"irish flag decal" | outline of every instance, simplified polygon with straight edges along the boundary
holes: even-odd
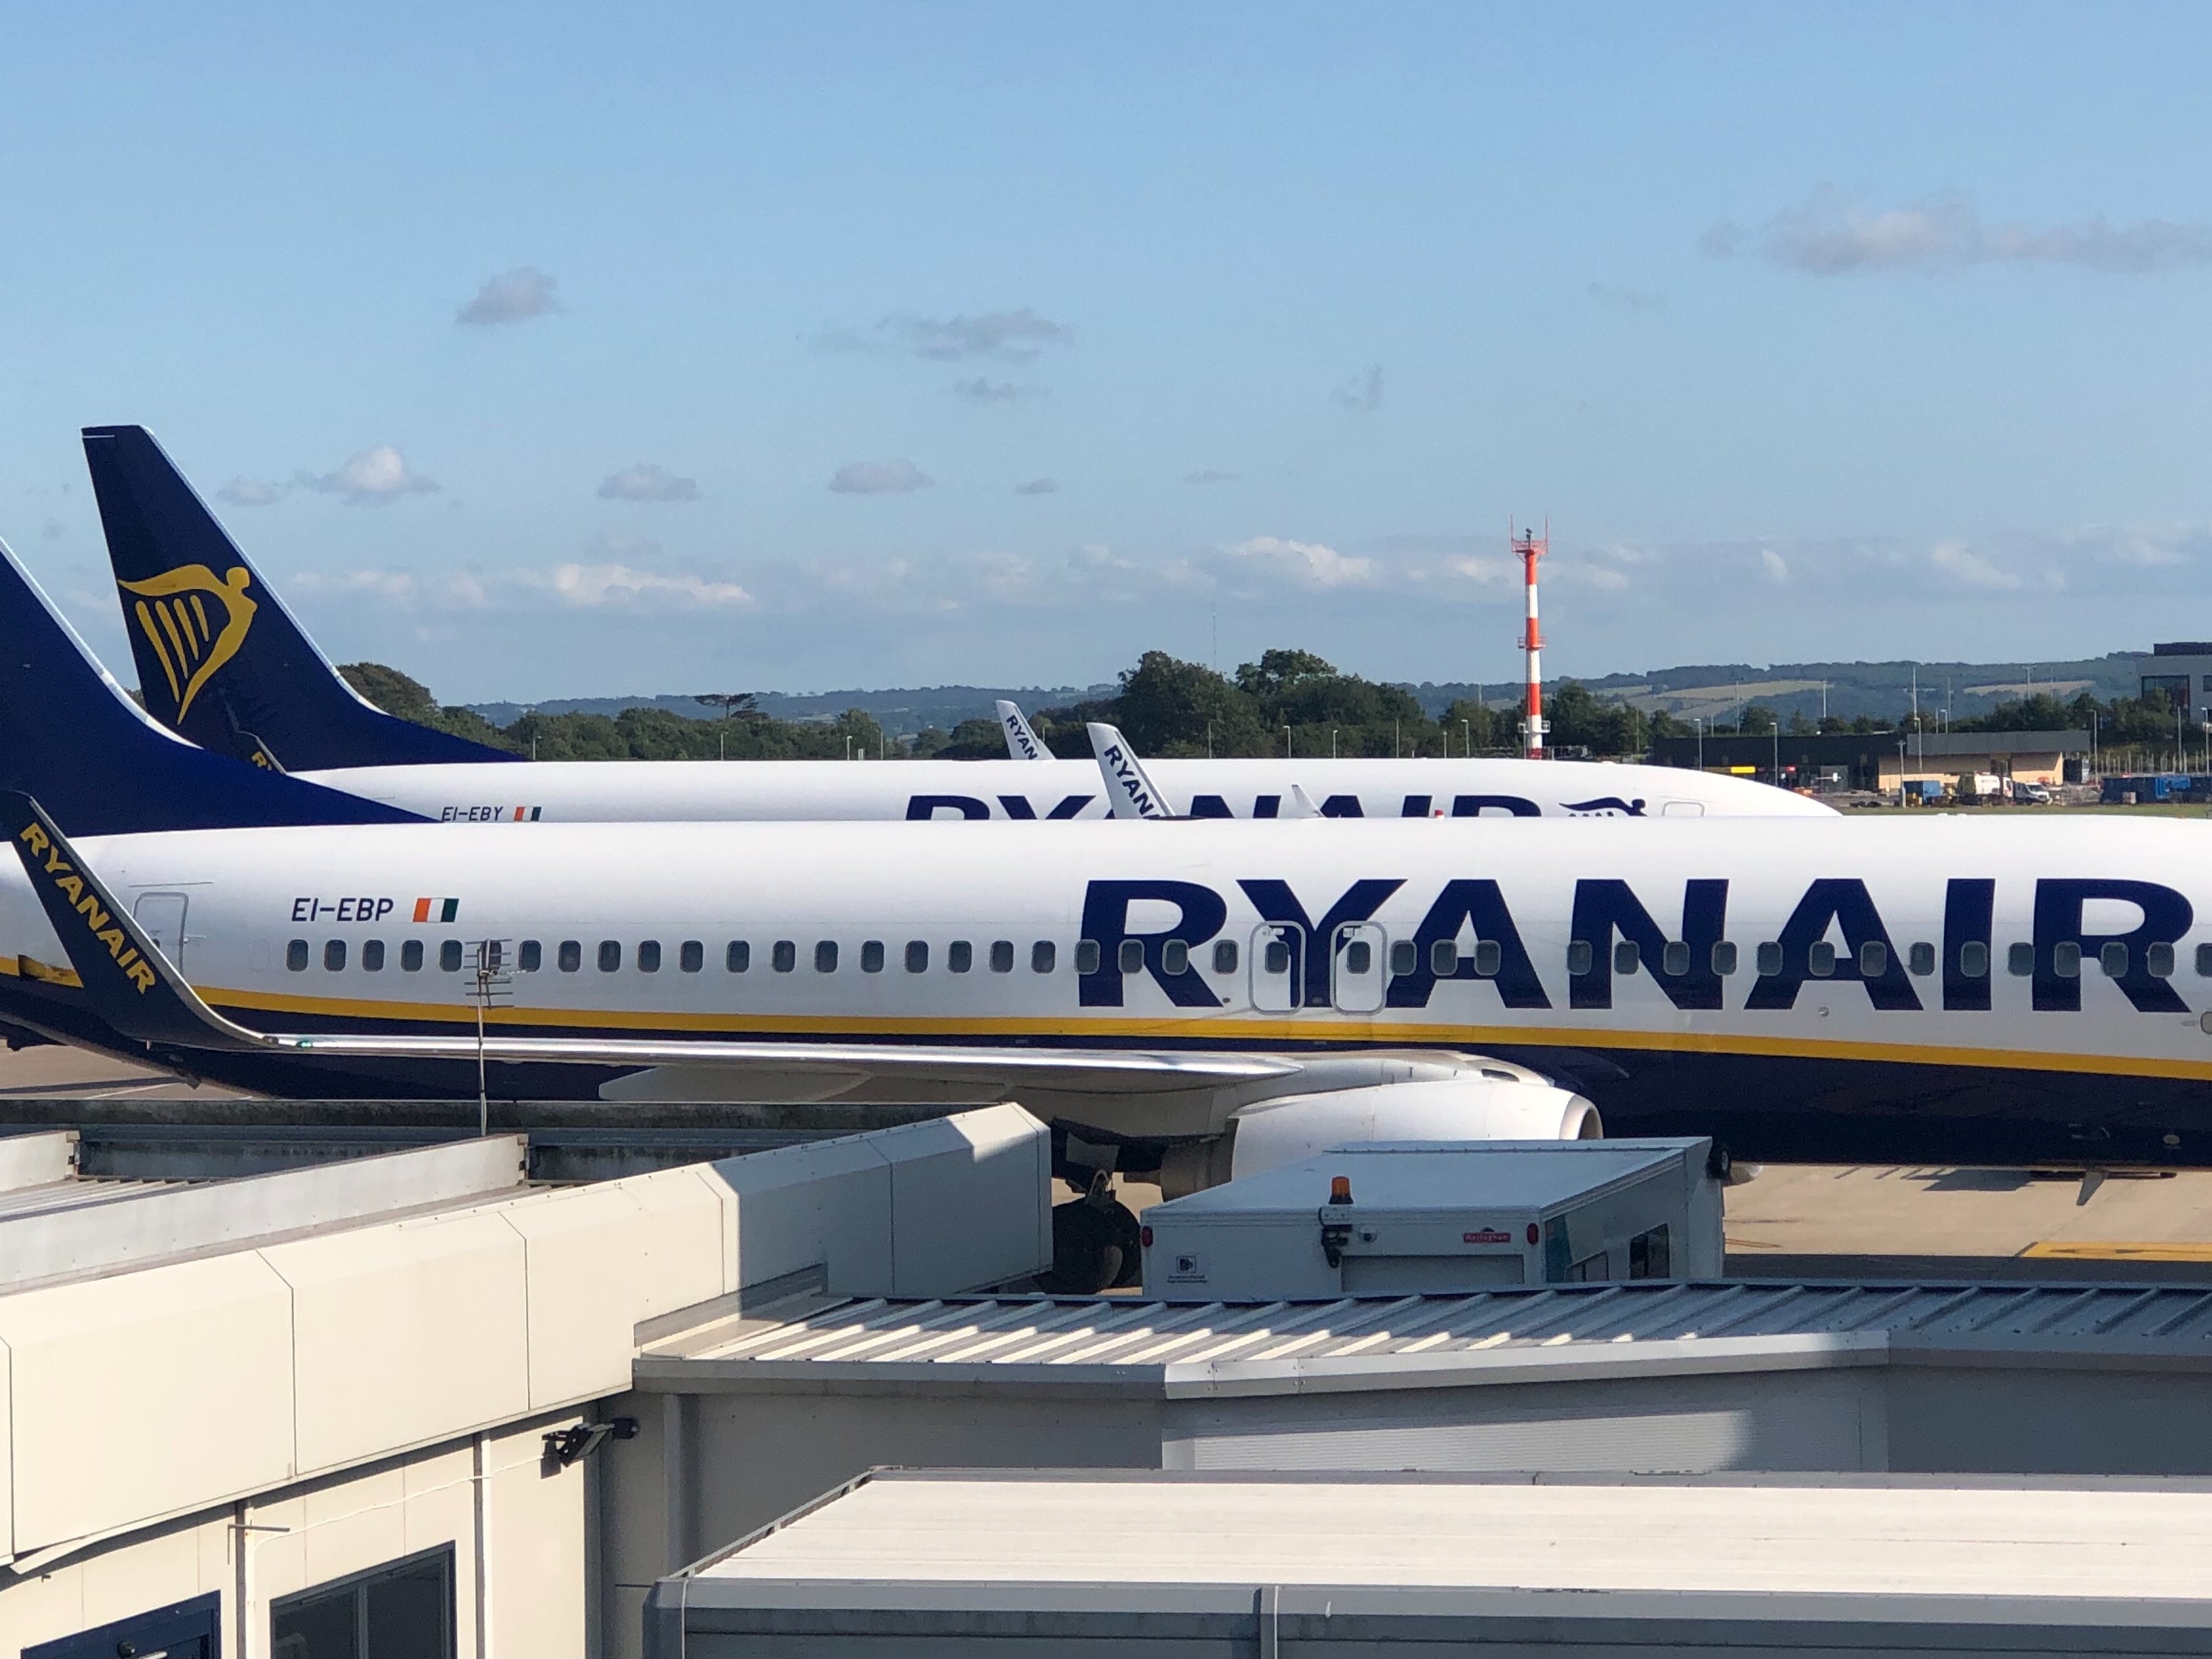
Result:
[[[417,924],[434,922],[451,923],[457,920],[459,899],[455,897],[419,897],[415,901],[413,921]]]

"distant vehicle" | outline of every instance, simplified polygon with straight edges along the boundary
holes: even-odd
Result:
[[[2002,799],[2007,794],[2007,781],[1994,774],[1975,773],[1960,775],[1957,781],[1956,793],[1961,801],[1977,802]]]
[[[2015,800],[2028,804],[2050,804],[2053,798],[2051,790],[2045,785],[2030,781],[2008,781],[2010,797]]]

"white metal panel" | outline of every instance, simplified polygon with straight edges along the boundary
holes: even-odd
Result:
[[[726,1159],[711,1166],[711,1174],[727,1186],[736,1199],[737,1286],[757,1285],[817,1267],[827,1267],[841,1290],[848,1283],[860,1294],[883,1294],[891,1283],[889,1224],[891,1205],[891,1171],[879,1152],[864,1138],[855,1137]]]
[[[393,1224],[268,1247],[260,1253],[295,1290],[299,1460],[302,1471],[328,1468],[522,1414],[529,1409],[525,1243],[496,1213],[477,1212]]]
[[[636,1206],[639,1257],[638,1317],[641,1320],[717,1297],[738,1288],[736,1255],[736,1201],[727,1185],[708,1166],[690,1166],[624,1179],[620,1185]]]
[[[1041,1271],[1052,1262],[1049,1132],[1043,1123],[1018,1105],[986,1108],[880,1133],[873,1143],[892,1165],[891,1279],[878,1293],[905,1297],[953,1294]],[[830,1288],[857,1294],[869,1293],[850,1273],[833,1276]]]
[[[1863,1486],[1467,1482],[1091,1479],[1054,1474],[1035,1479],[944,1476],[877,1478],[700,1571],[700,1577],[992,1583],[1196,1583],[1947,1595],[2015,1598],[2112,1595],[2212,1601],[2202,1563],[2212,1543],[2212,1492]]]
[[[27,1551],[276,1484],[294,1473],[291,1298],[283,1282],[257,1256],[244,1252],[0,1297],[0,1338],[9,1349],[15,1550]]]
[[[501,1206],[500,1215],[524,1239],[527,1267],[529,1402],[534,1408],[618,1392],[629,1387],[641,1285],[640,1218],[636,1205],[619,1187],[609,1187],[548,1194]]]
[[[73,1129],[0,1136],[0,1190],[10,1190],[69,1179],[74,1172],[78,1136]]]
[[[17,1547],[14,1542],[14,1511],[12,1432],[0,1431],[0,1550],[12,1555]],[[13,1425],[12,1353],[4,1342],[0,1340],[0,1425]]]

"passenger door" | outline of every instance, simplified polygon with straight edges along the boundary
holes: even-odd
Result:
[[[171,892],[149,892],[141,895],[134,902],[132,916],[173,966],[183,972],[187,900],[185,894]]]
[[[1332,1000],[1337,1010],[1349,1013],[1371,1013],[1382,1008],[1384,998],[1384,933],[1381,927],[1371,922],[1351,922],[1338,927],[1332,942]]]

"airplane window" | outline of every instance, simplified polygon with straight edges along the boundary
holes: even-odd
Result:
[[[326,941],[323,952],[324,969],[330,971],[343,970],[347,957],[347,943],[341,939]]]
[[[1738,964],[1738,951],[1736,945],[1730,941],[1717,941],[1711,947],[1711,969],[1714,975],[1723,977],[1731,975],[1736,971]]]
[[[1270,975],[1288,975],[1291,963],[1291,951],[1288,943],[1279,938],[1268,940],[1264,953],[1264,971]]]
[[[1571,976],[1588,975],[1592,970],[1594,954],[1592,945],[1586,940],[1574,940],[1569,944],[1566,955],[1567,969]]]
[[[1762,941],[1756,947],[1756,970],[1759,975],[1768,977],[1778,976],[1783,972],[1783,956],[1782,948],[1778,941]]]
[[[1502,946],[1498,940],[1482,939],[1476,942],[1474,956],[1474,969],[1478,976],[1496,976],[1502,968]]]
[[[1640,954],[1638,947],[1634,941],[1623,939],[1616,943],[1613,951],[1613,968],[1616,974],[1632,975],[1638,969]]]
[[[2126,942],[2112,939],[2106,943],[2100,951],[2100,966],[2106,977],[2118,978],[2128,973],[2130,951]]]
[[[640,971],[648,973],[659,972],[661,963],[661,947],[659,942],[655,940],[640,941],[637,949],[637,966]]]
[[[1958,956],[1959,971],[1963,977],[1972,979],[1987,977],[1990,967],[1989,947],[1984,941],[1972,940],[1962,943]]]
[[[1076,972],[1084,975],[1093,975],[1100,970],[1101,950],[1098,941],[1085,939],[1078,941],[1075,956]]]
[[[835,973],[838,961],[838,945],[834,941],[824,940],[817,942],[814,951],[814,970],[822,974]]]
[[[772,946],[771,965],[775,972],[789,973],[795,969],[796,957],[795,942],[789,940],[778,940]]]
[[[879,940],[865,941],[861,948],[860,964],[863,973],[874,974],[882,972],[884,965],[885,953],[884,943]]]
[[[2008,947],[2008,970],[2013,976],[2026,977],[2033,975],[2035,963],[2035,953],[2033,945],[2027,942],[2015,942]]]
[[[1239,952],[1237,942],[1230,939],[1217,940],[1213,949],[1212,960],[1213,970],[1218,974],[1232,974],[1237,970]]]
[[[679,948],[679,969],[686,973],[698,973],[703,969],[703,942],[696,940],[683,941]]]
[[[1040,940],[1033,944],[1031,952],[1031,970],[1039,974],[1048,974],[1054,971],[1056,962],[1056,946],[1051,940]]]
[[[287,968],[292,971],[304,971],[308,965],[310,948],[307,940],[295,939],[288,944],[286,956]]]
[[[1826,939],[1814,942],[1808,951],[1808,971],[1813,976],[1824,978],[1832,975],[1835,968],[1836,952],[1834,945]]]
[[[955,940],[949,945],[947,955],[947,966],[950,971],[956,974],[966,974],[972,968],[973,951],[971,944],[965,940]]]
[[[518,970],[525,972],[535,972],[542,969],[543,952],[541,942],[534,939],[520,941],[518,952]],[[365,953],[364,966],[368,966]]]
[[[1419,965],[1419,953],[1418,945],[1413,940],[1401,939],[1391,942],[1389,956],[1389,970],[1393,975],[1408,975],[1416,972]]]
[[[1011,973],[1014,965],[1014,946],[1011,940],[994,941],[990,948],[989,963],[991,971],[997,973]]]
[[[1140,973],[1144,968],[1145,950],[1143,943],[1137,939],[1125,939],[1120,943],[1118,952],[1118,968],[1124,975]]]
[[[2195,949],[2195,967],[2197,975],[2201,977],[2212,977],[2212,944],[2200,944]]]
[[[911,974],[919,974],[927,971],[930,948],[925,941],[908,941],[904,949],[904,963],[906,971]]]
[[[581,948],[580,941],[573,940],[562,941],[558,946],[556,957],[559,971],[574,972],[580,970],[581,960]]]
[[[1164,945],[1161,954],[1163,973],[1171,976],[1182,975],[1188,971],[1188,945],[1181,939],[1170,939]],[[1355,971],[1364,971],[1364,966]],[[1355,947],[1364,950],[1364,946]]]
[[[1669,977],[1679,977],[1688,974],[1690,964],[1690,951],[1686,941],[1666,941],[1662,953],[1662,972]]]
[[[744,940],[732,940],[728,943],[726,951],[726,970],[731,973],[743,973],[748,971],[750,964],[750,944]]]
[[[380,939],[373,939],[363,942],[361,955],[361,965],[364,971],[380,971],[385,966],[386,947],[385,942]]]
[[[1364,975],[1371,971],[1372,946],[1368,941],[1354,939],[1344,947],[1344,957],[1346,973],[1355,975]]]
[[[610,973],[620,970],[622,957],[622,946],[618,941],[602,940],[597,947],[597,968],[601,973]]]
[[[2051,962],[2053,974],[2061,978],[2078,978],[2081,971],[2081,948],[2078,941],[2061,940],[2053,945]]]
[[[1925,941],[1918,941],[1909,945],[1907,954],[1907,971],[1915,976],[1925,976],[1935,972],[1936,955],[1934,945]]]
[[[2173,946],[2169,943],[2154,943],[2146,949],[2146,971],[2153,976],[2159,978],[2171,978],[2174,970]]]
[[[1883,977],[1888,969],[1888,948],[1880,940],[1863,941],[1858,953],[1859,971],[1863,978],[1873,979]]]
[[[412,972],[420,971],[424,965],[424,946],[421,939],[409,939],[403,942],[401,952],[401,966],[404,971]]]
[[[462,967],[463,950],[461,940],[448,939],[441,942],[440,954],[440,966],[441,972],[459,972]]]

